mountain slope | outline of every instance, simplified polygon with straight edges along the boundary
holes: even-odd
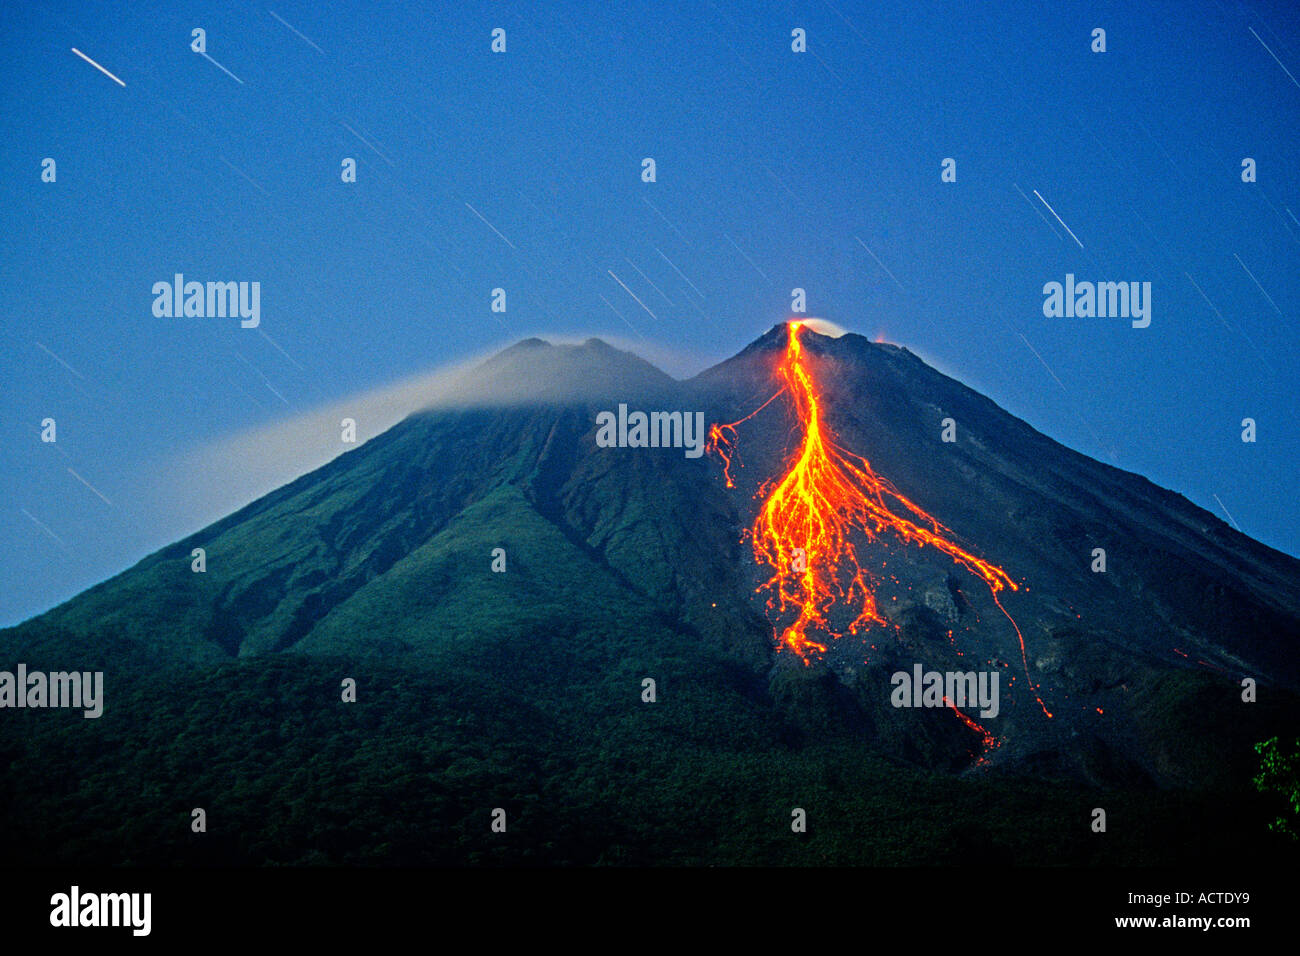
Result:
[[[933,859],[944,832],[940,779],[967,781],[954,797],[1048,805],[1035,827],[1102,787],[1139,807],[1151,834],[1163,806],[1199,820],[1225,799],[1241,809],[1236,826],[1255,826],[1266,809],[1247,789],[1257,739],[1297,729],[1300,562],[1252,541],[1170,491],[1066,449],[901,348],[804,332],[836,437],[952,530],[965,547],[1005,568],[1020,589],[1002,597],[1026,644],[980,582],[935,549],[861,540],[861,553],[879,564],[877,595],[888,625],[840,637],[812,667],[773,647],[775,625],[760,587],[767,576],[744,540],[766,483],[781,472],[797,437],[788,401],[774,401],[738,428],[735,489],[728,489],[716,457],[689,458],[681,448],[597,448],[595,415],[617,407],[704,412],[706,422],[738,421],[770,398],[787,328],[780,325],[733,358],[682,383],[599,341],[556,347],[531,339],[501,353],[465,379],[464,402],[424,412],[38,618],[0,633],[6,657],[49,668],[103,666],[111,693],[93,752],[71,742],[56,714],[29,737],[0,724],[0,758],[20,780],[50,762],[101,761],[136,740],[151,705],[164,714],[159,727],[190,726],[157,695],[186,686],[215,716],[227,692],[249,707],[239,683],[278,673],[283,689],[264,688],[269,714],[308,713],[370,761],[381,750],[376,723],[349,724],[338,713],[341,676],[366,675],[357,707],[405,714],[412,693],[434,706],[409,719],[430,737],[407,756],[417,777],[439,787],[435,813],[478,850],[414,851],[383,817],[384,851],[338,849],[329,859],[455,861],[498,852],[475,843],[456,801],[524,786],[555,800],[606,814],[605,834],[571,847],[570,862],[720,859],[665,850],[684,800],[750,800],[751,822],[819,787],[831,802],[844,786],[869,787],[905,807],[918,786],[934,804],[916,859]],[[891,674],[918,666],[943,671],[996,670],[1002,681],[1000,714],[984,721],[996,745],[948,709],[898,709],[890,704]],[[223,766],[239,763],[231,735],[266,735],[241,710],[205,745],[190,731],[148,743],[170,767],[195,764],[198,747]],[[733,861],[790,862],[793,850],[727,830],[721,806],[698,837]],[[840,862],[907,859],[899,845],[844,839],[845,828],[822,850]],[[297,747],[287,730],[265,744],[264,773],[296,778]],[[207,775],[204,792],[243,815],[254,797]],[[292,838],[264,833],[271,860],[300,860]],[[492,778],[453,773],[459,752],[473,752]],[[1022,861],[1029,845],[1004,834],[996,851]],[[1242,703],[1240,678],[1259,681],[1260,703]],[[625,810],[616,798],[635,778],[642,794]],[[109,789],[130,788],[132,778],[104,768]],[[314,785],[309,789],[334,815],[343,804]],[[51,807],[76,807],[75,794],[47,793]],[[1131,843],[1129,852],[1151,862],[1157,844]],[[956,421],[957,442],[940,440],[943,419]],[[345,829],[330,829],[331,846],[353,846]],[[193,548],[205,549],[206,571],[191,571]],[[649,677],[662,695],[653,705],[641,699]],[[1096,547],[1107,553],[1106,572],[1091,571]],[[673,751],[689,757],[689,771],[664,762]],[[392,794],[377,782],[373,815]],[[37,812],[10,792],[12,813]],[[169,793],[170,778],[136,768]],[[1138,799],[1154,785],[1172,796]]]

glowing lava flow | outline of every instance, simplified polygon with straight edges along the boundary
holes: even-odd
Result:
[[[979,757],[976,761],[976,766],[988,764],[988,754],[999,747],[1002,741],[977,722],[957,708],[955,704],[945,696],[943,701],[969,729],[973,730],[981,736],[983,749]]]
[[[849,534],[856,529],[871,543],[887,531],[903,542],[934,547],[986,582],[995,603],[1015,628],[1028,677],[1023,635],[997,599],[999,591],[1019,588],[1004,570],[985,561],[951,541],[952,532],[876,474],[867,460],[841,447],[823,419],[821,394],[802,349],[799,322],[789,322],[786,351],[776,371],[781,387],[767,402],[737,422],[711,425],[708,448],[722,458],[727,487],[735,487],[730,471],[735,454],[736,427],[754,416],[783,393],[788,395],[802,431],[802,439],[782,478],[764,483],[757,494],[765,499],[750,532],[755,559],[775,569],[772,576],[759,590],[771,589],[768,608],[780,612],[797,608],[797,618],[778,635],[779,646],[791,649],[808,665],[808,655],[828,648],[809,634],[818,630],[838,637],[827,618],[836,602],[862,608],[847,628],[853,633],[865,625],[886,623]]]

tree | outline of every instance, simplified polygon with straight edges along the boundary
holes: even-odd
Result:
[[[1253,779],[1256,789],[1265,793],[1274,792],[1279,794],[1289,803],[1291,817],[1300,816],[1300,738],[1295,741],[1292,752],[1286,754],[1279,745],[1278,736],[1255,744],[1254,748],[1261,756],[1261,770]],[[1287,835],[1293,840],[1297,840],[1297,832],[1285,813],[1269,824],[1269,830]]]

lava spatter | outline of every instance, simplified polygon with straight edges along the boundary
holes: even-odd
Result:
[[[829,621],[830,611],[839,604],[857,611],[847,630],[887,623],[879,611],[872,578],[859,559],[852,532],[861,533],[869,543],[888,535],[904,543],[934,547],[983,581],[1017,633],[1027,678],[1028,670],[1023,634],[997,598],[1000,591],[1019,588],[1003,569],[984,560],[952,541],[953,533],[875,472],[867,459],[842,447],[823,416],[823,393],[800,341],[801,322],[788,322],[786,350],[775,370],[779,388],[773,396],[739,421],[711,426],[707,448],[722,460],[727,487],[735,487],[731,467],[736,458],[737,429],[782,395],[788,397],[797,421],[800,438],[780,477],[764,482],[757,495],[763,502],[749,533],[755,560],[772,568],[772,575],[758,590],[769,590],[768,609],[780,614],[794,609],[795,619],[777,634],[778,647],[794,651],[807,666],[811,654],[825,653],[827,646],[817,636],[839,637]],[[1045,715],[1052,716],[1035,692]]]

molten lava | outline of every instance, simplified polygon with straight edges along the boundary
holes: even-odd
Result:
[[[1002,741],[977,722],[957,708],[955,704],[945,696],[943,701],[967,727],[981,736],[983,749],[976,762],[976,766],[988,764],[988,754],[999,747]]]
[[[735,487],[730,468],[736,457],[737,428],[783,394],[789,397],[802,436],[781,477],[764,483],[757,495],[764,501],[749,533],[756,561],[773,569],[772,577],[757,589],[770,591],[768,609],[781,614],[793,608],[796,618],[778,634],[778,646],[794,651],[807,666],[810,654],[826,652],[827,646],[812,635],[839,636],[828,620],[837,603],[856,610],[847,630],[886,623],[879,610],[871,577],[860,561],[851,532],[861,532],[868,543],[888,534],[906,544],[931,545],[986,583],[996,604],[1015,628],[1028,677],[1023,635],[997,598],[1000,591],[1019,588],[1004,570],[978,557],[952,541],[952,532],[874,472],[868,460],[841,447],[824,419],[822,394],[800,341],[801,322],[789,322],[786,350],[775,371],[781,388],[761,406],[737,422],[711,425],[708,448],[722,459],[727,487]]]

